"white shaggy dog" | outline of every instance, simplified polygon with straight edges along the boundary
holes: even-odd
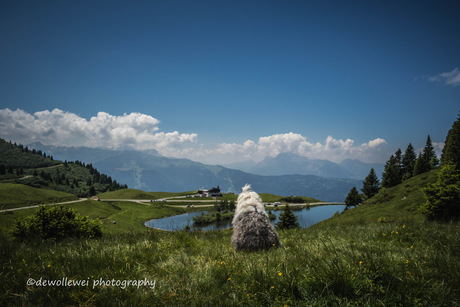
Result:
[[[279,236],[270,221],[260,197],[256,192],[250,190],[251,186],[247,184],[242,188],[242,192],[238,197],[236,211],[232,222],[233,226],[233,234],[231,240],[236,250],[244,250],[255,251],[263,249],[267,249],[280,246]]]

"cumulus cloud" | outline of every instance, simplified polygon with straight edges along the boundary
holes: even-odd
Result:
[[[41,111],[31,114],[19,109],[14,111],[7,108],[0,111],[0,126],[1,136],[6,139],[13,139],[25,144],[36,142],[54,145],[100,147],[114,149],[129,146],[135,149],[156,149],[160,151],[185,143],[193,143],[197,141],[197,134],[181,134],[176,131],[167,133],[158,131],[159,120],[151,116],[139,113],[133,113],[116,116],[103,112],[99,112],[88,120],[73,113],[63,111],[59,109]]]
[[[19,109],[15,110],[3,109],[0,113],[0,137],[25,144],[36,142],[52,145],[75,146],[82,146],[117,149],[128,147],[139,150],[155,149],[161,154],[168,157],[187,158],[209,164],[222,164],[250,160],[259,161],[268,156],[273,157],[287,152],[314,159],[326,159],[337,162],[348,158],[374,162],[386,140],[378,138],[357,145],[353,139],[336,139],[329,135],[324,142],[311,142],[303,135],[292,132],[261,137],[257,140],[248,140],[242,143],[223,143],[208,147],[197,143],[198,137],[196,133],[179,133],[178,131],[168,132],[159,131],[159,120],[149,115],[138,113],[124,114],[120,116],[115,116],[105,112],[99,112],[88,120],[76,114],[63,111],[59,109],[41,111],[31,114]]]
[[[444,83],[448,85],[456,86],[460,86],[460,69],[455,67],[452,71],[448,72],[444,72],[434,76],[430,77],[428,77],[428,80],[432,82],[440,82]]]
[[[347,158],[360,160],[374,162],[376,154],[380,152],[382,145],[387,144],[384,139],[378,138],[356,146],[354,141],[350,139],[335,139],[331,136],[327,137],[324,143],[317,142],[315,143],[309,142],[305,136],[291,132],[284,134],[277,134],[259,138],[258,142],[248,140],[242,144],[230,143],[223,143],[218,145],[215,149],[211,149],[196,151],[193,158],[202,162],[215,163],[218,161],[226,161],[226,163],[239,162],[250,159],[255,161],[259,161],[268,156],[273,157],[287,152],[314,159],[327,159],[332,161],[339,162]]]

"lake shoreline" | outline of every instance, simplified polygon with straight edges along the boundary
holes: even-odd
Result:
[[[205,225],[195,226],[192,224],[193,216],[187,218],[188,214],[197,215],[201,212],[206,212],[207,210],[202,211],[188,212],[189,213],[175,215],[166,217],[148,220],[144,222],[144,226],[151,229],[166,231],[180,231],[189,226],[191,231],[209,231],[229,229],[231,228],[231,222],[229,225],[228,221],[219,221],[210,223]],[[311,208],[326,207],[333,207],[341,205],[343,207],[342,212],[346,206],[342,203],[337,203],[319,202],[317,203],[298,203],[287,204],[291,207],[297,212],[305,210],[309,212]],[[303,221],[304,227],[301,228],[307,228],[323,220],[331,217],[336,212],[334,207],[334,209],[328,211],[333,212],[326,217],[323,215],[319,221]],[[267,211],[271,211],[278,215],[282,213],[280,211],[287,205],[283,204],[275,207],[274,205],[266,205],[265,207]],[[156,221],[169,222],[168,226],[158,226],[158,224],[154,226],[149,226],[149,224],[154,225]],[[222,228],[222,224],[218,226],[219,222],[225,222],[228,227]],[[182,221],[173,221],[174,218],[182,219]],[[177,225],[181,225],[176,228],[166,229]],[[212,207],[213,205],[204,206],[204,204],[202,207]],[[297,218],[303,218],[303,215]],[[274,221],[278,220],[278,216],[277,217]],[[214,227],[218,227],[216,229],[212,229]]]

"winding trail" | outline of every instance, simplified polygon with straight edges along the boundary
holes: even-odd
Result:
[[[99,201],[110,202],[132,202],[140,204],[149,206],[153,206],[157,203],[166,203],[168,202],[167,198],[162,198],[166,201],[153,200],[137,199],[99,199]],[[170,202],[189,202],[190,205],[178,205],[173,207],[179,207],[186,208],[191,205],[195,208],[208,207],[213,207],[215,200],[180,200],[174,199]],[[77,200],[62,202],[47,204],[42,204],[24,207],[15,208],[0,210],[0,214],[2,212],[14,211],[26,209],[37,208],[40,206],[51,205],[62,205],[81,202],[88,200],[88,198],[80,198]],[[316,202],[314,203],[289,203],[289,206],[306,206],[313,207],[325,205],[343,205],[346,203],[332,202]],[[197,203],[213,203],[211,204],[204,204],[194,205]],[[283,203],[277,207],[283,207],[287,204]],[[275,207],[273,204],[271,205],[265,205],[265,207]],[[171,198],[177,198],[176,196]]]
[[[77,200],[70,201],[64,202],[55,203],[47,204],[43,204],[35,205],[31,206],[14,208],[8,209],[0,210],[0,214],[2,212],[14,211],[26,209],[37,208],[40,206],[50,205],[48,206],[61,205],[68,204],[80,202],[87,200],[87,198],[80,198]]]

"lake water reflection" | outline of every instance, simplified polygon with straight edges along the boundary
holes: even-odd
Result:
[[[201,215],[202,213],[206,214],[208,211],[200,211],[158,219],[149,220],[145,222],[145,226],[155,228],[171,231],[182,230],[188,225],[193,230],[201,230],[205,231],[212,230],[219,230],[229,228],[231,227],[231,221],[223,221],[216,223],[210,224],[206,226],[198,227],[193,227],[193,217]],[[342,213],[345,208],[345,205],[324,205],[326,206],[321,206],[309,208],[305,208],[300,210],[292,210],[297,217],[299,223],[302,228],[307,228],[321,221],[331,217],[338,211]],[[278,218],[271,223],[274,224],[279,221],[279,215],[284,211],[279,209],[278,211],[272,211]]]

